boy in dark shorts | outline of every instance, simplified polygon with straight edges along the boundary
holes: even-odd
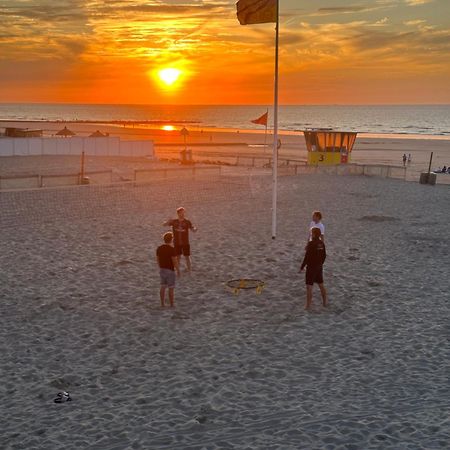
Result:
[[[189,239],[189,229],[196,233],[197,229],[191,222],[191,221],[185,218],[185,210],[182,206],[177,209],[177,219],[170,219],[164,222],[163,226],[171,226],[174,238],[174,246],[176,254],[178,258],[178,263],[180,263],[181,255],[184,255],[188,272],[191,270],[190,248]]]
[[[323,283],[323,267],[326,257],[326,252],[325,245],[321,238],[322,233],[320,228],[315,227],[311,229],[312,239],[308,244],[306,248],[306,253],[299,272],[302,272],[306,265],[306,275],[305,279],[307,292],[305,309],[310,309],[312,302],[312,291],[314,283],[318,283],[320,290],[324,307],[328,306],[326,290]]]
[[[174,307],[174,298],[175,278],[176,280],[175,271],[179,277],[180,271],[179,273],[178,259],[176,255],[174,247],[171,244],[173,239],[173,235],[170,231],[163,235],[164,244],[158,247],[156,253],[156,258],[160,271],[160,277],[161,281],[160,290],[160,295],[161,307],[165,307],[165,291],[168,287],[170,307]]]

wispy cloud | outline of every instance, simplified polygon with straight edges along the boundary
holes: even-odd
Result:
[[[318,12],[322,14],[327,14],[352,13],[366,11],[372,9],[366,6],[343,6],[341,7],[328,7],[320,8],[319,7]]]
[[[385,17],[377,21],[372,25],[374,26],[386,26],[389,22],[389,18],[387,17]]]
[[[380,10],[385,9],[389,9],[394,7],[398,5],[398,0],[376,0],[375,2],[371,1],[366,4],[344,6],[326,7],[320,7],[314,15],[324,16],[331,15],[340,15],[359,14],[371,12]]]
[[[345,67],[368,67],[372,66],[375,71],[381,70],[385,65],[396,64],[402,65],[403,70],[417,70],[420,65],[422,72],[429,65],[436,69],[440,67],[442,71],[449,71],[446,55],[450,54],[450,29],[414,29],[398,30],[377,26],[380,22],[356,21],[344,24],[332,23],[320,25],[303,23],[300,30],[293,32],[283,51],[285,55],[296,53],[298,63],[291,66],[292,70],[297,70],[299,66],[312,66],[324,64]],[[384,24],[388,22],[382,19],[380,23]]]
[[[431,3],[435,0],[404,0],[405,3],[411,6],[423,5],[424,4]]]
[[[418,19],[414,20],[406,21],[403,23],[407,26],[414,26],[421,25],[425,23],[426,23],[426,21],[422,19]]]

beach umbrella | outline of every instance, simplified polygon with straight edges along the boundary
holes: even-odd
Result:
[[[57,136],[62,136],[66,137],[70,136],[74,136],[75,134],[74,132],[70,130],[65,126],[64,128],[56,133]]]
[[[98,130],[97,130],[88,137],[95,137],[93,138],[100,137],[105,137],[105,135]]]

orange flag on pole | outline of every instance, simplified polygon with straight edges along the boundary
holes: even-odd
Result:
[[[273,142],[272,171],[272,182],[273,186],[272,193],[272,239],[276,238],[276,232],[277,194],[277,178],[278,156],[277,144],[278,142],[278,76],[279,16],[279,0],[240,0],[236,3],[237,13],[237,17],[241,25],[271,23],[275,23],[275,69],[274,92],[273,121],[274,125],[273,130],[274,144]],[[267,130],[267,115],[263,116],[251,122],[265,125]]]
[[[257,119],[251,120],[252,123],[262,125],[267,126],[268,118],[268,112],[265,113]]]
[[[236,3],[237,11],[237,17],[241,25],[268,23],[277,23],[277,0],[240,0]]]

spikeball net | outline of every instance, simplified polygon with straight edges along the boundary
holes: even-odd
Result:
[[[257,295],[261,294],[265,286],[265,282],[261,280],[257,279],[243,278],[239,278],[241,279],[236,279],[228,280],[225,284],[231,291],[234,295],[238,295],[241,290],[254,290]]]

